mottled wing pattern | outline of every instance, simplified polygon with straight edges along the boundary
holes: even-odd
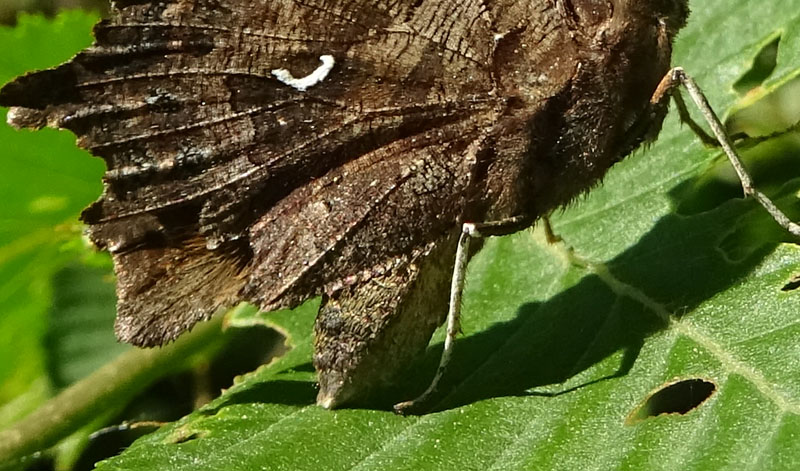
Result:
[[[248,298],[269,309],[292,305],[323,289],[330,292],[346,284],[366,282],[372,275],[390,270],[407,253],[424,248],[427,244],[457,230],[475,160],[475,150],[481,128],[479,116],[393,143],[337,168],[317,181],[296,190],[273,207],[251,227],[250,237],[254,252],[253,270],[246,290]]]
[[[494,40],[482,1],[225,0],[115,1],[112,17],[95,27],[95,44],[61,67],[24,76],[0,90],[0,105],[13,107],[8,120],[19,127],[67,127],[79,136],[79,144],[107,162],[105,194],[82,214],[94,242],[112,251],[119,280],[118,333],[122,339],[141,345],[161,344],[220,308],[247,297],[267,307],[290,305],[320,290],[316,283],[331,283],[389,260],[392,255],[431,242],[456,221],[469,172],[468,148],[494,111],[489,63]],[[335,62],[322,81],[303,91],[279,80],[278,68],[301,78],[316,71],[327,54]],[[372,222],[393,221],[385,233],[372,233]],[[425,205],[412,199],[430,190]],[[444,171],[453,181],[441,180]],[[423,224],[433,214],[435,223]]]

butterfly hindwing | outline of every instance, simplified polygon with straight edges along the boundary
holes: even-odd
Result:
[[[12,107],[10,122],[18,127],[61,127],[75,132],[80,146],[106,161],[105,194],[82,214],[94,243],[113,252],[118,280],[120,337],[141,345],[161,344],[219,308],[245,298],[267,306],[291,305],[323,289],[355,275],[385,263],[400,252],[432,242],[454,226],[460,211],[460,198],[470,171],[465,151],[491,119],[494,105],[488,60],[493,44],[485,9],[481,1],[415,2],[183,0],[168,2],[116,1],[110,17],[96,26],[94,44],[60,67],[23,76],[0,90],[0,104]],[[306,78],[323,66],[322,56],[331,56],[333,63],[321,79],[302,90],[285,77]],[[430,169],[453,177],[424,195],[411,189],[432,184]],[[338,208],[325,215],[314,208],[338,200]],[[379,222],[389,229],[377,234],[371,226]],[[435,224],[418,224],[435,213]]]

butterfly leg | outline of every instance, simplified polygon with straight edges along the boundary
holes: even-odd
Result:
[[[721,122],[710,106],[707,99],[694,80],[679,66],[671,70],[662,80],[651,100],[653,106],[666,101],[671,95],[676,101],[682,119],[697,133],[696,127],[701,130],[699,136],[706,135],[709,140],[714,140],[701,129],[689,118],[685,120],[684,116],[689,117],[682,100],[675,91],[678,86],[683,85],[709,125],[717,141],[722,148],[735,170],[743,187],[744,195],[753,197],[771,216],[775,221],[793,235],[800,237],[800,225],[791,221],[768,197],[756,189],[752,178],[744,166],[734,147],[731,139]]]
[[[719,141],[707,133],[692,117],[689,112],[685,102],[677,87],[680,83],[671,82],[672,72],[671,70],[662,80],[652,98],[651,99],[651,105],[657,107],[662,107],[666,110],[670,97],[674,101],[680,118],[681,123],[687,125],[704,144],[710,147],[719,147]]]
[[[546,239],[549,244],[555,244],[563,241],[560,235],[557,234],[553,229],[550,220],[549,215],[545,215],[541,217],[541,219]]]
[[[444,347],[436,373],[430,385],[421,395],[414,399],[396,404],[393,409],[400,414],[410,414],[421,410],[430,398],[436,392],[439,383],[451,359],[454,348],[455,339],[460,331],[461,306],[467,266],[470,254],[469,248],[471,239],[476,238],[510,234],[530,226],[536,219],[525,216],[520,216],[499,221],[482,223],[464,223],[458,242],[451,282],[445,341]]]

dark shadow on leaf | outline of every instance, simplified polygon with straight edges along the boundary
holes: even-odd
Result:
[[[249,384],[247,388],[233,389],[221,397],[219,401],[215,402],[212,407],[203,408],[203,415],[213,415],[223,408],[235,404],[264,403],[270,403],[297,406],[302,406],[314,404],[317,392],[316,385],[312,382],[300,381],[273,380],[275,381],[262,382]]]
[[[443,393],[434,410],[447,409],[494,397],[511,396],[553,396],[573,391],[597,382],[625,375],[632,367],[647,336],[664,327],[662,322],[631,301],[617,300],[597,276],[589,276],[574,287],[544,303],[523,304],[514,320],[496,325],[485,331],[458,342],[455,356],[441,389]],[[614,369],[581,384],[542,391],[530,391],[531,389],[564,382],[618,350],[624,350],[621,360]],[[436,348],[426,357],[424,371],[434,371],[440,348]],[[618,302],[625,307],[614,307]]]
[[[740,155],[760,190],[774,197],[782,194],[781,189],[787,184],[787,177],[798,176],[800,165],[800,134],[795,132],[782,135],[747,149],[739,143],[738,147]],[[681,183],[671,191],[671,195],[676,204],[676,212],[686,216],[698,214],[711,210],[732,199],[741,199],[743,195],[742,188],[729,163],[720,150],[717,159],[704,175]]]
[[[304,372],[313,373],[316,371],[312,363],[310,362],[294,367],[292,370],[298,372]]]
[[[665,319],[659,315],[681,316],[744,278],[786,236],[778,226],[765,218],[762,209],[751,201],[735,200],[724,204],[713,211],[686,217],[674,214],[664,218],[635,245],[607,264],[607,268],[614,279],[644,295],[658,306],[659,314],[629,296],[612,291],[611,285],[596,275],[587,276],[574,286],[543,303],[530,303],[520,307],[516,318],[456,342],[456,354],[442,384],[433,410],[450,409],[493,397],[534,395],[554,396],[627,374],[632,367],[647,337],[666,327]],[[435,370],[442,346],[435,345],[405,378],[405,399],[413,397],[426,387]],[[618,365],[578,384],[566,381],[618,351],[623,352]],[[734,258],[720,245],[726,236],[737,239],[738,254]],[[799,211],[793,207],[790,215],[796,219]],[[791,189],[796,192],[800,182],[794,181]],[[757,231],[751,230],[754,225],[761,228]]]

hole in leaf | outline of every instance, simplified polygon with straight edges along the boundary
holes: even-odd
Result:
[[[781,38],[779,34],[773,39],[763,46],[754,59],[751,67],[733,86],[734,90],[739,94],[743,95],[762,84],[772,73],[776,69],[778,51]]]
[[[632,425],[653,417],[666,414],[685,414],[696,408],[709,398],[716,391],[716,386],[713,382],[699,378],[691,378],[665,384],[654,392],[650,393],[644,402],[631,412],[626,420],[626,425]]]
[[[782,291],[786,292],[795,290],[799,288],[800,288],[800,273],[799,273],[795,275],[794,275],[791,280],[784,285],[781,289]]]

